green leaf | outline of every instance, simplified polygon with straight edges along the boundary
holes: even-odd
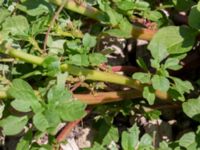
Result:
[[[176,70],[178,70],[182,68],[181,64],[180,66],[179,63],[179,59],[177,58],[168,58],[165,63],[164,66],[165,69]]]
[[[137,1],[139,0],[135,1],[135,9],[138,10],[144,11],[149,9],[149,5],[150,6],[148,2],[142,1]]]
[[[156,21],[155,22],[162,18],[163,17],[161,12],[157,11],[146,11],[144,14],[145,17],[152,21]]]
[[[175,87],[171,87],[168,91],[169,94],[172,99],[176,101],[177,100],[179,100],[183,102],[185,101],[185,97],[184,94],[180,93]]]
[[[15,100],[11,102],[11,106],[17,110],[18,111],[24,112],[28,112],[31,111],[31,107],[29,106],[31,106],[31,102],[28,100],[16,100],[18,99]]]
[[[46,119],[48,122],[49,127],[52,128],[53,132],[55,129],[59,124],[60,123],[61,123],[60,117],[58,111],[59,110],[56,110],[55,106],[54,108],[50,108],[45,110],[44,113],[44,115]]]
[[[199,110],[200,106],[200,100],[199,98],[197,99],[190,99],[186,102],[185,102],[182,104],[183,110],[184,113],[189,117],[199,122],[200,122],[200,108]]]
[[[73,100],[69,101],[64,101],[58,105],[57,109],[58,109],[60,117],[65,121],[73,121],[81,118],[86,114],[85,110],[86,106],[87,105],[83,103],[80,101],[76,100]]]
[[[117,7],[122,10],[125,11],[133,10],[135,8],[135,4],[131,1],[120,1],[116,3]]]
[[[190,132],[185,134],[179,139],[179,143],[181,147],[182,146],[189,150],[189,149],[193,148],[191,149],[196,149],[197,147],[196,148],[197,144],[195,141],[196,141],[195,138],[196,140],[196,136],[194,132]]]
[[[38,113],[34,115],[33,118],[33,123],[38,130],[42,132],[46,131],[46,130],[49,126],[49,124],[47,120],[43,114],[42,113]]]
[[[157,33],[154,37],[151,41],[149,45],[148,44],[148,49],[150,49],[151,54],[156,61],[157,62],[159,63],[166,58],[169,54],[169,52],[167,50],[167,45],[168,43],[165,44],[165,43],[164,39],[159,39],[158,37],[156,40],[157,35],[156,37],[157,34],[159,34],[159,30]]]
[[[41,110],[42,109],[37,97],[36,96],[31,86],[25,81],[21,79],[14,79],[11,86],[8,91],[8,94],[16,99],[16,100],[11,103],[12,106],[17,110],[24,112],[27,112],[31,110],[28,108],[32,108],[34,112],[37,112]],[[24,108],[23,106],[24,104]]]
[[[159,149],[157,150],[171,150],[173,149],[169,148],[168,143],[164,141],[163,141],[159,143]]]
[[[161,114],[162,114],[161,111],[155,109],[155,110],[150,111],[145,113],[145,117],[149,118],[151,120],[155,120],[159,119]]]
[[[116,29],[111,29],[104,32],[104,33],[108,34],[112,36],[124,38],[131,38],[132,36],[132,25],[126,18],[122,18],[121,21],[120,23],[119,21],[118,28]]]
[[[190,9],[190,7],[195,3],[191,0],[172,0],[173,3],[176,9],[180,11],[186,11]]]
[[[186,93],[190,93],[191,90],[194,90],[194,88],[192,84],[188,81],[184,81],[178,78],[174,77],[172,78],[175,84],[175,89],[181,93],[182,94]]]
[[[64,52],[64,43],[67,41],[63,39],[55,40],[54,41],[50,38],[49,37],[48,44],[47,44],[49,48],[49,54],[55,54],[56,55],[65,53]]]
[[[45,69],[46,67],[47,73],[47,75],[52,76],[52,77],[56,75],[60,72],[60,61],[58,57],[56,56],[47,56],[43,62],[43,64],[42,64]]]
[[[31,22],[32,28],[31,26],[30,33],[32,36],[32,37],[36,37],[35,36],[44,32],[48,29],[48,26],[51,19],[51,16],[45,16],[41,17],[37,19],[36,20]],[[47,44],[48,46],[48,41]]]
[[[140,131],[136,124],[134,124],[128,131],[127,133],[127,131],[123,131],[122,134],[122,142],[121,140],[122,148],[125,150],[131,150],[135,149],[135,148],[139,141],[139,135]]]
[[[70,55],[69,58],[69,63],[72,64],[79,66],[87,66],[85,67],[89,66],[89,62],[88,58],[89,60],[88,55],[84,54],[79,55],[81,54],[77,54],[75,55]]]
[[[157,68],[158,74],[167,78],[168,77],[170,77],[169,73],[166,69],[162,63],[160,67],[161,68]]]
[[[71,100],[72,98],[72,94],[63,87],[60,87],[56,85],[52,87],[49,91],[47,95],[48,101],[50,103],[55,103],[53,104],[58,105],[59,103],[60,102],[68,100]]]
[[[88,49],[89,49],[95,46],[96,44],[96,37],[94,36],[89,35],[91,34],[86,33],[83,38],[83,39],[82,43],[83,41],[83,46]]]
[[[69,54],[73,54],[82,53],[80,54],[84,53],[88,53],[89,49],[84,48],[86,49],[84,49],[81,44],[82,44],[80,40],[78,39],[70,41],[66,41],[67,49],[67,51]]]
[[[15,98],[23,100],[31,99],[32,100],[37,100],[37,99],[36,95],[35,95],[33,90],[31,86],[25,81],[21,79],[14,79],[12,82],[12,84],[8,91],[9,95],[10,95]]]
[[[110,124],[107,123],[106,120],[102,120],[101,122],[100,120],[99,128],[98,126],[97,130],[102,132],[98,132],[95,138],[95,142],[96,141],[102,145],[104,146],[107,145],[111,144],[111,142],[117,142],[119,140],[119,136],[118,129]]]
[[[155,100],[155,90],[151,87],[146,86],[145,88],[144,86],[143,93],[143,97],[148,101],[149,105],[153,105]]]
[[[30,0],[27,0],[23,1],[23,3],[19,4],[18,3],[16,7],[18,7],[16,8],[26,13],[31,16],[38,16],[44,14],[46,14],[53,11],[51,7],[50,3],[46,2],[48,1],[42,0],[33,0],[35,1]]]
[[[64,73],[59,73],[57,76],[57,88],[63,88],[64,90],[65,86],[66,80],[68,76],[68,73],[66,72]],[[66,89],[65,88],[65,90],[66,90]]]
[[[112,126],[111,126],[107,132],[107,133],[103,138],[102,145],[107,145],[112,143],[110,142],[114,142],[112,141],[117,142],[119,138],[119,136],[118,129],[116,127]]]
[[[84,148],[84,150],[105,150],[104,146],[96,142],[94,142],[93,146],[90,148]]]
[[[122,15],[118,13],[113,9],[109,6],[109,2],[108,1],[104,1],[98,0],[97,1],[101,10],[105,12],[108,16],[109,18],[109,24],[112,24],[110,25],[115,26],[119,24],[123,18],[123,17]]]
[[[23,36],[27,37],[28,36],[29,28],[29,24],[27,20],[24,16],[19,15],[17,16],[8,17],[4,23],[3,24],[3,31],[9,33],[10,33],[14,36]]]
[[[178,54],[185,53],[191,50],[195,42],[195,38],[197,34],[198,33],[194,30],[190,28],[183,26],[179,27],[175,26],[170,26],[162,28],[155,34],[155,35],[148,46],[148,50],[149,48],[154,59],[157,59],[159,62],[166,58],[169,54]]]
[[[133,74],[132,78],[138,80],[142,83],[150,83],[151,81],[151,74],[147,73],[139,72],[137,72]]]
[[[54,150],[53,146],[48,144],[36,145],[37,144],[33,145],[32,145],[30,150]]]
[[[6,18],[10,16],[10,12],[6,9],[2,9],[1,7],[0,12],[0,24],[4,22],[6,19]]]
[[[198,30],[200,29],[200,1],[197,5],[193,6],[190,12],[188,20],[189,25],[194,28]]]
[[[22,137],[17,145],[16,150],[28,150],[30,146],[29,146],[32,140],[32,132],[29,132],[25,134],[26,135]]]
[[[138,150],[150,149],[148,150],[152,149],[153,149],[153,148],[152,144],[153,140],[151,136],[147,134],[145,134],[141,137]]]
[[[27,123],[28,121],[28,117],[26,116],[21,117],[13,116],[9,115],[11,116],[9,116],[6,118],[0,121],[0,127],[4,128],[3,129],[3,133],[6,135],[10,136],[15,135],[21,132]]]
[[[152,67],[158,70],[160,69],[160,60],[156,59],[150,59],[151,65]]]
[[[103,54],[99,53],[91,53],[93,54],[89,54],[89,60],[92,66],[97,66],[103,63],[107,62],[107,59]]]
[[[170,82],[169,81],[166,77],[157,75],[155,75],[153,76],[151,82],[152,80],[152,85],[155,90],[159,90],[165,92],[167,92],[170,86]]]
[[[148,68],[144,61],[140,56],[136,61],[137,63],[143,70],[148,71]]]

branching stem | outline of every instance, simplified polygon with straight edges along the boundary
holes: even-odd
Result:
[[[86,80],[90,80],[108,82],[118,84],[130,87],[135,89],[139,91],[142,91],[143,89],[143,85],[137,80],[124,76],[113,73],[98,71],[85,68],[79,67],[73,65],[67,64],[63,64],[60,66],[62,71],[65,72],[65,71],[69,73],[70,74],[77,76],[84,76]],[[19,50],[12,49],[8,49],[6,53],[13,57],[19,59],[23,61],[37,65],[42,65],[44,58],[32,55]],[[170,99],[169,95],[167,93],[156,90],[155,93],[158,99],[166,100]]]
[[[68,0],[65,5],[64,7],[67,9],[80,14],[86,16],[95,20],[100,21],[101,15],[102,17],[102,12],[99,10],[91,6],[86,3],[82,2],[79,4],[73,0]],[[131,34],[134,39],[140,39],[147,40],[151,40],[153,36],[156,32],[156,31],[151,30],[139,27],[133,25],[132,32]],[[62,0],[51,0],[49,1],[57,5],[62,5]]]
[[[44,45],[43,46],[44,52],[46,52],[46,48],[48,40],[49,35],[51,31],[51,29],[53,26],[55,22],[58,17],[64,6],[67,1],[68,0],[64,0],[54,15],[50,23],[49,27],[45,36]]]

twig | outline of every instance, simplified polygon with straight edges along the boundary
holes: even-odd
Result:
[[[60,13],[64,7],[66,2],[68,1],[66,0],[64,0],[62,4],[61,4],[53,17],[51,21],[48,29],[46,33],[43,47],[44,52],[46,52],[46,48],[48,40],[49,35],[51,31],[51,29],[54,24]]]
[[[65,126],[62,130],[58,135],[56,139],[58,141],[56,142],[61,142],[65,140],[70,134],[73,129],[80,123],[83,118],[81,119],[79,119],[69,123],[66,125]],[[86,109],[87,115],[91,112],[91,109],[87,110]]]
[[[61,142],[65,140],[66,138],[67,137],[68,137],[71,132],[71,131],[76,125],[80,123],[81,119],[74,121],[67,124],[58,135],[56,139],[58,141],[56,142]]]
[[[80,81],[76,83],[75,84],[70,90],[72,92],[76,90],[77,88],[81,86],[82,82],[83,81]]]

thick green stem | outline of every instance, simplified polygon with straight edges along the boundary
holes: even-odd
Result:
[[[142,86],[141,85],[138,81],[127,77],[112,73],[104,72],[93,70],[88,69],[79,67],[72,65],[66,64],[62,64],[61,67],[62,72],[66,71],[73,75],[80,76],[85,76],[86,79],[91,80],[101,81],[113,83],[117,84],[124,85],[131,87],[138,90],[142,90]],[[28,54],[22,51],[13,49],[10,49],[6,52],[11,56],[17,58],[26,62],[38,65],[42,65],[44,58],[38,57],[39,56],[34,56],[30,54]]]
[[[82,2],[79,3],[74,0],[68,0],[65,5],[65,8],[72,11],[88,17],[94,19],[98,21],[101,21],[102,17],[102,12],[99,10],[91,6],[86,3]],[[134,39],[140,39],[147,40],[151,40],[153,36],[156,32],[148,29],[138,27],[133,25],[132,32],[131,34]],[[62,0],[51,0],[49,1],[57,5],[62,5]]]
[[[61,71],[66,71],[70,73],[71,74],[78,76],[84,76],[86,79],[91,80],[101,81],[113,83],[117,84],[124,85],[131,87],[138,90],[142,90],[142,86],[139,81],[132,79],[131,78],[116,74],[112,73],[99,71],[87,69],[74,66],[72,65],[65,64],[61,65]]]
[[[140,91],[144,90],[143,89],[143,85],[138,81],[131,78],[113,73],[104,72],[100,71],[92,70],[75,66],[73,65],[66,64],[62,64],[61,67],[62,72],[66,71],[73,75],[80,76],[85,76],[86,79],[90,80],[108,82],[118,84],[126,86],[131,87]],[[8,49],[10,50],[7,50],[7,54],[8,54],[13,57],[17,58],[26,62],[38,65],[42,65],[44,58],[36,56],[31,55],[19,50],[12,49]],[[166,100],[170,98],[168,94],[166,92],[162,92],[158,90],[156,90],[155,93],[158,98],[164,100]]]
[[[99,21],[99,16],[103,13],[97,9],[86,4],[87,3],[81,2],[80,3],[73,1],[75,0],[68,0],[65,5],[65,8],[72,11],[83,15],[88,17]],[[63,0],[51,0],[49,1],[57,5],[61,5],[63,4]]]
[[[26,62],[38,65],[41,65],[43,63],[44,59],[45,58],[43,58],[29,54],[26,53],[20,50],[12,49],[8,49],[6,52],[7,54],[13,57],[21,60]]]

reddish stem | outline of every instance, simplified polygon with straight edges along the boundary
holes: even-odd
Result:
[[[58,135],[56,139],[58,141],[56,142],[61,142],[65,140],[70,134],[73,129],[80,123],[82,119],[78,119],[78,120],[73,121],[69,123],[66,125],[65,126],[62,130]],[[87,109],[87,111],[86,109],[87,115],[92,111],[91,109]]]
[[[128,91],[123,91],[107,92],[99,92],[95,94],[91,95],[93,94],[74,94],[74,97],[83,102],[89,105],[100,104],[115,102],[121,101],[124,100],[128,100],[136,98],[140,98],[142,96],[141,92],[140,92],[133,90],[126,90]]]
[[[43,47],[44,52],[46,52],[46,49],[49,35],[51,31],[51,29],[53,26],[60,13],[64,7],[66,2],[68,1],[66,0],[64,1],[63,1],[62,5],[60,5],[58,9],[54,15],[51,21],[48,29],[46,33]]]
[[[141,71],[141,69],[133,66],[113,66],[112,69],[113,72],[120,72],[120,71],[133,73],[136,72]]]
[[[136,26],[132,29],[132,37],[135,39],[140,39],[150,41],[156,33],[158,31],[155,31],[143,28],[140,28]]]
[[[82,82],[83,81],[80,81],[76,83],[70,90],[72,92],[74,92],[77,88],[81,86]]]
[[[112,66],[111,68],[113,72],[128,72],[132,73],[140,71],[143,71],[141,69],[134,66]],[[104,71],[108,70],[109,67],[105,64],[101,64],[100,66],[99,64],[99,68]]]
[[[75,121],[74,121],[67,124],[62,130],[59,134],[56,139],[58,141],[56,142],[61,142],[65,140],[69,135],[74,127],[78,124],[79,124],[82,119],[80,119]]]

